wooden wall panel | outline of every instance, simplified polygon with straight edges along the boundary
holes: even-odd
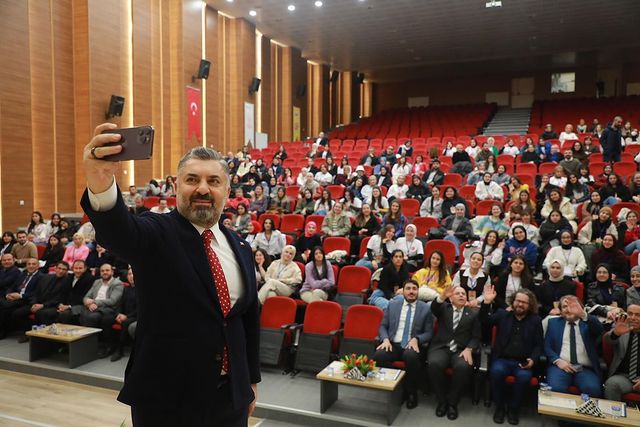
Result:
[[[33,174],[33,201],[35,209],[42,212],[45,217],[56,209],[57,192],[55,158],[56,137],[54,119],[53,61],[51,15],[50,2],[31,0],[27,3],[29,7],[29,25],[28,29],[31,93],[32,158]]]
[[[307,100],[308,94],[308,90],[306,91],[304,96],[298,96],[298,91],[300,87],[307,84],[307,61],[303,58],[300,50],[296,49],[292,49],[292,68],[291,89],[292,105],[296,107],[300,108],[300,115],[301,139],[309,135],[308,119],[308,105]]]
[[[133,125],[137,126],[145,124],[150,124],[157,128],[153,113],[153,103],[160,101],[155,99],[153,90],[154,84],[159,85],[159,79],[160,69],[152,67],[152,41],[159,35],[152,31],[152,23],[155,18],[152,14],[154,0],[132,0],[132,57],[133,79],[132,83],[133,103]],[[134,161],[135,179],[135,185],[143,187],[153,176],[153,160]],[[156,130],[161,133],[161,128]]]
[[[5,59],[0,70],[0,109],[2,113],[0,151],[2,190],[2,212],[3,230],[12,230],[19,226],[25,226],[29,221],[31,212],[34,208],[33,201],[33,186],[31,110],[31,96],[29,50],[29,29],[28,3],[22,0],[6,0],[2,2],[0,20],[0,57]],[[21,199],[25,204],[20,205]]]
[[[206,13],[206,21],[205,25],[206,31],[206,57],[211,63],[209,78],[206,85],[206,115],[204,118],[206,122],[207,145],[212,148],[217,148],[223,139],[222,134],[222,115],[223,105],[221,98],[221,85],[222,53],[219,47],[219,41],[221,38],[217,11],[207,6]]]
[[[272,77],[272,72],[271,43],[269,39],[263,36],[261,42],[261,52],[262,63],[261,70],[262,80],[260,89],[261,93],[261,102],[262,106],[261,113],[262,117],[261,121],[262,123],[260,131],[266,133],[271,140],[273,133],[272,119],[273,111],[271,108],[271,99],[273,95],[273,89],[274,85]]]
[[[292,48],[288,47],[282,47],[280,57],[281,61],[280,66],[280,74],[278,77],[280,81],[280,94],[281,104],[280,113],[281,139],[284,141],[292,141],[292,109],[293,105],[292,92],[292,79],[293,75],[292,70]]]
[[[344,71],[340,73],[340,78],[339,82],[340,86],[340,96],[338,102],[341,104],[339,123],[344,124],[351,123],[351,111],[352,105],[351,101],[352,91],[352,72],[348,71]]]
[[[187,138],[187,125],[188,111],[186,97],[186,89],[187,85],[202,89],[199,79],[192,83],[192,76],[197,74],[200,60],[202,57],[202,17],[203,9],[201,0],[182,0],[182,73],[181,77],[182,89],[180,95],[180,110],[183,132],[182,138],[185,142],[183,151],[180,156],[189,149],[196,146],[202,145],[202,141],[198,141],[196,137]],[[172,171],[177,167],[177,160],[173,165]]]
[[[53,47],[54,85],[55,154],[57,185],[56,196],[57,194],[56,209],[63,213],[75,212],[79,211],[75,185],[75,172],[73,167],[75,160],[74,84],[72,18],[72,0],[51,1],[52,11]]]
[[[330,127],[330,85],[329,81],[330,75],[330,69],[328,65],[320,65],[321,78],[320,76],[322,87],[321,91],[322,101],[322,123],[321,130],[328,130]]]

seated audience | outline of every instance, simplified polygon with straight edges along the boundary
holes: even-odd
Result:
[[[439,230],[445,241],[446,239],[454,243],[456,256],[459,256],[459,247],[462,242],[472,239],[474,235],[472,226],[469,220],[465,216],[465,204],[460,203],[455,206],[455,214],[447,216]]]
[[[61,301],[56,308],[45,308],[41,310],[39,314],[45,324],[53,323],[56,321],[63,323],[66,321],[73,324],[77,324],[79,315],[82,309],[83,299],[93,284],[94,278],[86,268],[86,263],[82,260],[76,260],[72,266],[72,271],[71,280],[67,281],[66,286],[62,293]],[[62,313],[66,313],[61,317]]]
[[[60,240],[56,235],[51,235],[48,240],[48,242],[40,261],[44,261],[44,264],[41,268],[41,272],[47,274],[50,268],[56,266],[58,262],[62,261],[65,251],[65,249]]]
[[[111,356],[110,361],[114,362],[119,360],[124,356],[124,352],[123,348],[129,337],[129,327],[137,321],[137,314],[136,291],[133,273],[130,265],[127,274],[127,281],[130,286],[125,286],[120,304],[115,318],[108,316],[103,317],[101,326],[107,347],[104,352],[99,353],[99,357],[104,357]],[[115,324],[121,325],[121,329],[117,331],[111,327]]]
[[[575,385],[581,392],[595,398],[602,396],[601,383],[601,375],[597,349],[600,344],[600,339],[603,329],[601,324],[596,317],[587,314],[579,300],[574,295],[565,295],[560,300],[561,316],[548,319],[544,345],[544,350],[548,360],[547,381],[552,390],[557,392],[566,393],[570,385]]]
[[[612,234],[605,234],[602,240],[602,244],[600,248],[596,249],[591,258],[591,266],[597,266],[601,264],[607,264],[612,272],[614,272],[613,279],[614,280],[629,282],[629,268],[628,259],[620,249],[618,249],[616,237]]]
[[[281,258],[272,262],[267,270],[265,283],[258,291],[258,297],[260,304],[264,304],[267,299],[274,296],[289,296],[297,291],[302,282],[302,274],[297,264],[293,261],[296,251],[295,247],[291,245],[286,245],[283,250]]]
[[[626,291],[625,287],[613,281],[612,272],[607,264],[601,264],[596,266],[595,271],[595,281],[587,285],[585,307],[588,313],[597,317],[605,324],[605,328],[608,330],[616,316],[626,308]]]
[[[100,268],[103,264],[107,264],[115,266],[115,256],[97,243],[95,249],[91,250],[85,261],[87,267],[92,274],[97,277],[99,276]]]
[[[496,183],[500,186],[504,185],[508,185],[511,180],[511,176],[506,173],[506,169],[505,165],[501,164],[497,166],[497,168],[496,172],[492,175],[492,181]]]
[[[523,257],[528,266],[532,271],[535,270],[535,265],[538,255],[538,248],[532,241],[528,239],[526,229],[522,226],[515,226],[513,230],[513,237],[507,240],[503,249],[503,258],[502,267],[506,266],[515,256],[519,255]]]
[[[317,225],[314,221],[310,221],[306,224],[304,232],[295,242],[296,253],[295,260],[305,263],[311,261],[311,252],[314,248],[322,245],[321,238],[317,231]]]
[[[291,212],[291,201],[289,197],[285,193],[285,189],[281,186],[277,186],[276,193],[274,197],[270,201],[269,211],[280,214],[286,214]]]
[[[376,349],[374,358],[379,366],[390,367],[394,361],[404,361],[406,375],[403,384],[406,396],[406,409],[412,409],[416,407],[418,402],[418,389],[423,378],[422,374],[424,362],[424,356],[421,352],[421,346],[429,343],[433,332],[432,317],[429,304],[417,299],[418,291],[418,284],[412,280],[406,280],[402,286],[402,298],[394,298],[389,304],[384,314],[379,330],[379,337],[382,342]]]
[[[400,202],[397,200],[395,200],[390,203],[390,207],[388,212],[383,218],[381,226],[384,227],[387,225],[393,225],[395,230],[395,236],[396,238],[404,236],[404,229],[408,223],[408,220],[402,213]]]
[[[374,305],[384,310],[386,310],[389,303],[395,295],[401,294],[403,285],[409,278],[409,274],[407,264],[404,260],[404,256],[401,250],[397,249],[391,253],[391,262],[384,267],[381,272],[378,288],[373,291],[368,300],[369,304]]]
[[[494,231],[489,231],[485,236],[483,240],[477,240],[466,244],[463,253],[464,261],[460,268],[464,269],[469,268],[469,260],[472,254],[476,252],[480,252],[483,255],[484,261],[482,268],[485,274],[491,274],[492,278],[495,275],[492,270],[496,271],[496,268],[502,264],[502,255],[505,244],[498,236],[498,233]]]
[[[158,214],[166,214],[171,212],[171,210],[168,206],[166,198],[165,199],[164,197],[159,199],[158,205],[151,208],[150,212]]]
[[[134,206],[129,209],[134,215],[139,215],[144,212],[149,211],[149,210],[144,204],[144,197],[139,194],[134,197]]]
[[[258,216],[265,212],[269,205],[269,201],[268,197],[264,193],[264,189],[261,185],[257,185],[254,191],[252,196],[252,200],[249,206],[249,213]]]
[[[573,234],[568,230],[563,230],[560,234],[560,245],[551,248],[547,253],[543,263],[543,268],[547,270],[552,261],[559,260],[564,261],[564,275],[572,280],[576,280],[585,273],[587,266],[583,252],[575,244]]]
[[[460,204],[464,206],[464,215],[468,218],[470,217],[470,213],[468,212],[468,208],[463,198],[458,195],[457,190],[453,187],[450,186],[445,188],[441,210],[442,210],[442,218],[446,218],[450,215],[456,215],[456,206]]]
[[[576,285],[571,278],[565,276],[564,271],[566,266],[563,259],[556,259],[549,264],[548,271],[549,275],[547,279],[543,281],[540,285],[534,288],[540,306],[539,311],[541,316],[545,318],[548,314],[556,316],[561,314],[560,306],[559,302],[561,298],[566,295],[576,295]]]
[[[24,231],[18,231],[16,235],[17,242],[12,246],[11,253],[13,256],[16,266],[20,268],[26,267],[27,260],[33,258],[37,259],[38,257],[37,248],[33,242],[28,241],[28,234]]]
[[[13,312],[24,307],[29,307],[31,299],[35,293],[39,281],[43,275],[38,271],[39,264],[37,258],[26,258],[26,269],[21,272],[10,286],[4,292],[0,301],[0,339],[4,338],[15,327],[11,323]]]
[[[251,221],[251,217],[248,213],[246,204],[240,203],[237,207],[236,214],[233,216],[231,228],[239,234],[244,237],[248,234],[248,226]]]
[[[630,269],[630,279],[631,285],[626,291],[626,302],[627,306],[633,304],[640,305],[640,266],[637,265]]]
[[[326,237],[344,237],[348,236],[351,227],[351,223],[348,216],[343,211],[343,207],[342,203],[338,202],[333,204],[333,206],[328,214],[324,217],[322,225],[322,231]]]
[[[331,194],[328,190],[324,189],[321,193],[321,197],[315,202],[314,214],[319,215],[328,215],[331,211],[335,202],[332,199]]]
[[[543,253],[547,251],[549,248],[560,245],[560,240],[561,232],[566,230],[573,231],[573,227],[567,219],[563,217],[562,213],[558,210],[554,210],[549,215],[548,219],[544,220],[540,226],[540,246]]]
[[[84,297],[82,302],[83,304],[79,311],[79,324],[83,326],[99,328],[104,317],[115,318],[123,293],[123,283],[116,277],[114,277],[114,270],[112,266],[108,264],[103,264],[100,268],[100,278],[95,281],[90,289]],[[71,323],[71,321],[67,321],[68,312],[60,313],[60,321],[63,323]],[[72,309],[71,314],[74,314]]]
[[[481,327],[478,315],[478,310],[466,307],[467,299],[466,291],[461,287],[448,286],[431,304],[431,311],[438,321],[438,329],[428,349],[428,370],[429,378],[437,400],[436,416],[455,420],[458,416],[458,405],[462,392],[470,382],[473,371],[473,352],[479,348],[481,337]],[[451,376],[447,378],[446,369],[451,367],[453,371]],[[448,298],[451,303],[444,303]]]
[[[504,220],[504,214],[501,206],[497,203],[491,207],[490,215],[482,217],[478,217],[474,229],[474,233],[482,239],[489,231],[493,231],[497,232],[500,238],[504,238],[508,235],[510,228]]]
[[[405,175],[399,175],[396,180],[396,183],[390,186],[387,193],[386,198],[387,196],[388,201],[393,202],[393,200],[399,200],[406,199],[409,188],[405,181],[406,181]]]
[[[534,290],[534,284],[533,277],[530,270],[527,266],[524,257],[520,255],[513,256],[506,269],[496,276],[494,280],[497,296],[495,300],[496,307],[505,308],[511,305],[516,292],[521,289],[525,289]]]
[[[438,159],[434,159],[431,163],[429,170],[426,171],[423,176],[423,180],[427,185],[434,186],[438,186],[442,184],[444,179],[444,172],[440,168],[440,162]]]
[[[423,263],[424,259],[424,250],[423,243],[416,239],[417,230],[416,226],[412,224],[408,224],[405,228],[405,237],[399,237],[396,241],[396,248],[402,250],[410,272],[416,272]]]
[[[365,200],[371,207],[372,212],[377,216],[381,217],[388,212],[389,208],[389,203],[387,198],[382,195],[382,190],[378,187],[374,187],[371,192],[371,197]]]
[[[302,197],[298,199],[294,213],[296,214],[309,215],[315,213],[315,201],[313,198],[313,194],[311,190],[305,189],[303,193],[302,192]]]
[[[0,243],[0,256],[3,256],[5,254],[11,254],[11,251],[13,246],[16,242],[15,237],[13,232],[3,232],[2,236],[2,240]]]
[[[459,269],[453,277],[452,285],[462,287],[467,293],[468,306],[472,308],[478,308],[483,303],[484,299],[483,292],[485,285],[489,281],[489,277],[481,270],[484,262],[484,257],[481,252],[475,252],[470,256],[469,263],[469,267],[465,269]]]
[[[480,312],[480,316],[483,322],[496,328],[496,339],[492,346],[489,374],[493,400],[495,404],[493,419],[495,423],[500,424],[504,422],[505,408],[509,424],[516,426],[519,422],[519,411],[524,393],[528,386],[533,375],[533,368],[538,363],[543,351],[543,332],[541,320],[537,313],[537,301],[535,296],[529,289],[521,289],[517,291],[510,306],[510,310],[499,308],[494,310],[491,304],[497,295],[493,286],[489,285],[484,290],[484,300]],[[516,378],[509,394],[506,389],[505,378],[510,375]]]
[[[85,244],[85,240],[82,234],[76,233],[73,237],[73,243],[66,248],[63,260],[64,261],[71,265],[77,260],[85,261],[91,251],[89,247]]]
[[[574,207],[577,208],[578,205],[587,201],[590,197],[591,193],[587,184],[581,183],[578,179],[577,175],[572,173],[569,176],[566,188],[565,189],[565,193]]]
[[[259,248],[263,249],[274,259],[278,258],[286,244],[286,237],[278,230],[274,229],[274,221],[270,218],[266,218],[262,225],[263,231],[257,234],[251,243],[252,250],[255,250]]]
[[[424,268],[417,271],[413,277],[418,283],[420,287],[418,297],[424,301],[431,301],[443,293],[445,288],[451,284],[451,278],[446,261],[442,252],[438,250],[434,250],[429,257]]]
[[[360,211],[351,225],[349,236],[351,243],[351,256],[359,256],[361,243],[364,238],[374,236],[380,229],[380,224],[372,213],[370,205],[368,203],[364,203]]]
[[[42,214],[38,211],[34,211],[32,214],[31,221],[27,227],[27,233],[34,236],[33,241],[34,244],[46,244],[48,236],[47,233],[47,225],[43,218]]]
[[[21,272],[19,268],[15,264],[15,259],[11,253],[4,253],[0,258],[0,299],[5,295],[8,288],[12,286],[17,279]]]
[[[266,272],[271,263],[271,258],[264,249],[257,248],[254,254],[254,262],[256,278],[256,282],[258,289],[265,283],[266,279]]]
[[[363,266],[368,268],[373,271],[377,270],[387,264],[391,257],[391,253],[396,249],[395,234],[395,229],[393,225],[388,225],[382,228],[381,228],[379,233],[371,237],[367,244],[367,248],[365,256],[356,263],[357,266]]]
[[[504,197],[504,193],[502,188],[499,184],[492,180],[491,173],[485,172],[481,181],[476,184],[475,195],[476,199],[481,200],[492,200],[503,201]]]
[[[308,303],[316,301],[327,301],[330,291],[335,288],[336,284],[333,268],[329,261],[325,259],[325,254],[321,246],[313,248],[312,256],[309,261],[305,266],[305,278],[300,291],[300,298],[304,301]]]
[[[432,217],[439,221],[441,220],[443,215],[442,210],[443,199],[440,195],[440,191],[439,187],[434,186],[431,190],[431,195],[427,197],[424,200],[421,205],[419,215],[422,217]]]
[[[560,190],[555,188],[550,190],[547,198],[540,212],[542,218],[547,219],[550,213],[555,210],[559,211],[568,221],[573,221],[576,217],[573,207],[569,198],[563,196]]]
[[[629,189],[620,179],[617,174],[613,173],[607,177],[607,183],[599,189],[604,205],[613,205],[622,202],[627,202],[631,201],[631,194]]]
[[[626,315],[616,316],[614,328],[605,334],[604,339],[607,344],[613,346],[613,358],[609,368],[609,376],[604,385],[604,393],[607,400],[622,401],[625,394],[633,392],[640,393],[640,305],[632,304],[627,307]]]

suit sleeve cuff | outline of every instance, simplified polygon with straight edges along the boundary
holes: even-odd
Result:
[[[116,205],[117,199],[117,186],[115,180],[114,176],[111,186],[105,191],[101,193],[93,193],[87,185],[88,196],[91,206],[94,211],[101,212],[108,211],[112,209]]]

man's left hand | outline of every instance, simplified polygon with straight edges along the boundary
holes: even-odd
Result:
[[[416,338],[412,338],[408,343],[407,348],[410,349],[411,349],[417,353],[420,353],[419,344],[417,339]]]
[[[254,400],[249,404],[248,411],[248,417],[251,417],[255,409],[257,400],[257,384],[251,384],[251,387],[254,394]]]
[[[460,353],[459,357],[462,357],[469,365],[473,365],[473,362],[472,353],[470,348],[466,348]]]
[[[533,359],[527,358],[527,363],[525,364],[519,364],[520,368],[523,369],[530,369],[533,367],[534,363]]]

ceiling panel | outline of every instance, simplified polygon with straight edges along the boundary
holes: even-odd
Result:
[[[390,75],[383,70],[401,70],[432,65],[534,57],[566,52],[590,52],[613,48],[640,47],[640,0],[503,0],[501,8],[486,8],[483,0],[323,0],[323,7],[314,7],[314,0],[205,0],[210,6],[231,16],[244,18],[254,23],[265,36],[300,49],[304,58],[329,64],[334,68],[363,71],[372,80]],[[295,4],[295,12],[287,11],[288,4]],[[257,17],[250,17],[248,12],[252,9],[257,11]]]

